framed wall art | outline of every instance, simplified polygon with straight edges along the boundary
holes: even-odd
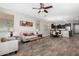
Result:
[[[29,21],[20,21],[20,25],[22,26],[26,26],[31,27],[33,26],[33,22]]]

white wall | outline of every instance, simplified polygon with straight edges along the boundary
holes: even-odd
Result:
[[[27,17],[27,16],[19,14],[15,14],[14,19],[14,28],[16,35],[17,35],[21,34],[19,33],[23,31],[32,32],[36,32],[35,22],[37,22],[34,20],[38,20],[35,18]],[[40,20],[40,31],[38,31],[44,35],[42,36],[48,36],[50,32],[49,33],[50,29],[48,26],[48,30],[45,30],[45,25],[46,25],[50,26],[50,22],[45,22],[47,21],[43,20],[37,19],[39,20]],[[20,26],[20,20],[27,20],[28,22],[28,20],[33,22],[33,27],[24,27]]]
[[[20,35],[20,33],[24,31],[25,33],[25,31],[30,32],[36,32],[35,22],[37,22],[34,20],[40,20],[40,33],[44,34],[43,35],[43,36],[47,36],[49,34],[49,30],[45,31],[45,27],[46,21],[44,20],[39,19],[31,17],[32,16],[25,15],[20,13],[14,12],[13,11],[2,8],[0,8],[0,11],[10,14],[14,15],[14,35]],[[25,20],[33,22],[33,27],[26,27],[20,26],[20,20],[22,20],[27,21]],[[9,32],[0,32],[0,36],[2,37],[7,36],[9,36]],[[48,24],[48,23],[47,22],[47,24]]]
[[[46,20],[41,20],[40,23],[40,31],[43,35],[44,36],[48,36],[50,33],[50,22],[44,21]],[[48,25],[47,31],[46,29],[46,25]]]
[[[14,30],[17,36],[18,34],[19,36],[20,32],[25,31],[30,32],[34,32],[35,30],[35,19],[33,18],[28,18],[27,16],[19,14],[15,14],[14,19]],[[33,22],[33,27],[26,27],[20,26],[20,21],[22,20],[27,21],[25,20]]]
[[[35,32],[36,31],[35,26],[35,22],[36,18],[30,17],[30,16],[19,13],[15,12],[2,8],[0,8],[0,11],[3,12],[13,15],[14,15],[14,26],[13,31],[14,29],[14,35],[19,35],[20,33],[20,32],[24,31],[31,32]],[[25,20],[33,22],[33,27],[26,27],[20,26],[20,20],[22,20],[27,21]],[[4,32],[5,31],[1,32],[0,33],[1,38],[2,36],[9,36],[9,32],[8,31]],[[5,34],[6,35],[4,35],[4,34]]]

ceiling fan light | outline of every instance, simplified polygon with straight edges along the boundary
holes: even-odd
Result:
[[[41,9],[41,12],[45,11],[43,10],[45,9]]]

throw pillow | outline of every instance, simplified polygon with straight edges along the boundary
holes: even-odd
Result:
[[[1,42],[5,42],[7,40],[5,38],[1,38]]]
[[[31,33],[28,33],[27,36],[31,36]]]
[[[23,33],[24,36],[27,36],[27,33]]]
[[[30,33],[33,35],[34,35],[34,33]]]
[[[32,36],[34,34],[32,33],[28,33],[28,36]]]

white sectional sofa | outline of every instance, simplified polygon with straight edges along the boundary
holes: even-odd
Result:
[[[23,35],[23,32],[21,32],[20,37],[21,37],[21,41],[24,42],[29,41],[33,39],[33,40],[37,38],[38,38],[37,34],[29,35],[25,35],[27,36]]]
[[[4,55],[9,53],[18,51],[18,40],[9,40],[11,41],[1,42],[0,43],[0,55]]]

